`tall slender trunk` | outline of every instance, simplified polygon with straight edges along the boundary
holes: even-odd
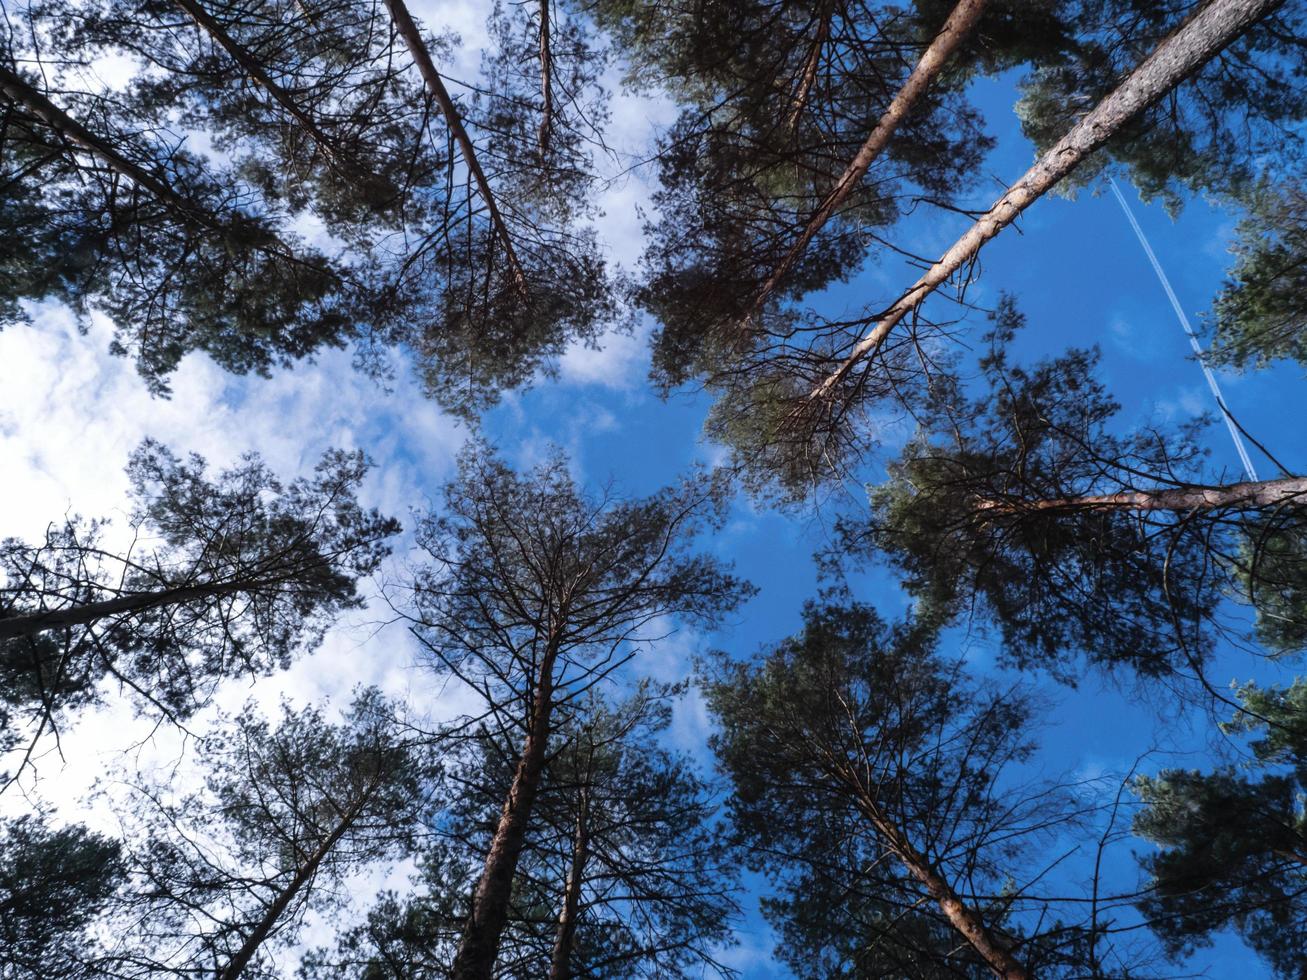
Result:
[[[343,164],[331,140],[321,130],[309,114],[301,108],[289,92],[269,76],[258,61],[247,49],[228,34],[212,15],[196,0],[174,0],[178,5],[221,47],[254,82],[264,89],[283,110],[301,124],[334,164],[343,168]]]
[[[589,849],[589,787],[582,787],[573,842],[572,858],[566,879],[564,897],[552,949],[549,980],[568,980],[571,976],[571,959],[578,920],[581,888]]]
[[[539,60],[541,73],[542,117],[538,131],[538,147],[542,158],[548,154],[553,128],[554,107],[553,102],[550,0],[540,0]]]
[[[893,328],[950,277],[978,254],[982,247],[1016,219],[1030,205],[1070,173],[1089,155],[1104,145],[1127,122],[1166,95],[1259,20],[1283,4],[1284,0],[1211,0],[1170,35],[1103,100],[1052,147],[878,320],[840,365],[808,394],[810,399],[820,399],[834,389],[863,358],[876,351]]]
[[[229,234],[231,227],[229,222],[187,198],[157,176],[122,154],[106,140],[78,122],[5,65],[0,64],[0,91],[13,103],[25,108],[71,144],[86,152],[190,221],[223,235]],[[302,259],[272,232],[263,231],[260,240],[251,242],[250,247],[259,252],[322,272],[328,272],[335,279],[336,274],[319,263]]]
[[[463,156],[464,161],[485,203],[492,225],[501,241],[517,289],[525,297],[528,291],[526,275],[516,255],[512,239],[498,206],[496,199],[478,159],[475,148],[449,93],[403,0],[384,0],[398,32],[405,42],[430,93],[437,103]]]
[[[1031,975],[1024,965],[1013,955],[1007,944],[994,935],[977,912],[965,903],[922,853],[918,851],[901,829],[887,818],[875,800],[858,784],[856,788],[859,807],[880,838],[913,878],[921,884],[936,903],[951,926],[1002,980],[1029,980]]]
[[[357,819],[361,806],[361,802],[348,810],[334,830],[278,895],[237,952],[228,963],[219,976],[219,980],[236,980],[243,972],[260,947],[268,938],[281,916],[296,896],[314,876],[322,862]]]
[[[178,604],[195,599],[233,594],[259,587],[262,583],[245,580],[233,580],[225,582],[212,582],[132,594],[63,609],[4,617],[0,617],[0,640],[31,635],[55,628],[86,625],[116,614],[139,612],[161,606]]]
[[[939,32],[924,53],[853,159],[809,219],[799,236],[769,276],[753,300],[745,321],[750,324],[758,316],[767,300],[794,266],[818,232],[854,191],[872,164],[886,148],[893,134],[942,70],[951,55],[970,33],[982,14],[987,0],[959,0]]]
[[[10,101],[25,108],[61,136],[163,202],[199,223],[209,227],[219,227],[214,217],[188,200],[161,179],[119,152],[107,141],[82,125],[6,66],[0,63],[0,89]]]
[[[790,113],[786,127],[792,132],[796,130],[819,70],[822,54],[829,35],[834,9],[834,0],[827,0],[822,9],[818,24],[817,32],[814,38],[800,78],[800,83],[792,100]]]
[[[979,499],[974,504],[975,510],[1001,514],[1011,514],[1032,511],[1049,512],[1095,510],[1198,512],[1221,509],[1257,509],[1289,504],[1307,507],[1307,477],[1293,477],[1284,479],[1238,483],[1221,486],[1190,486],[1153,490],[1129,491],[1107,494],[1033,500]]]
[[[539,668],[526,736],[481,874],[473,893],[471,911],[460,941],[451,974],[452,980],[487,980],[491,977],[507,915],[513,881],[543,771],[553,703],[553,669],[557,654],[557,646],[551,640]]]

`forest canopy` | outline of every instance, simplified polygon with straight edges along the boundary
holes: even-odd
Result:
[[[1307,4],[1296,0],[737,0],[0,0],[0,980],[507,980],[719,976],[909,980],[1303,975],[1307,936],[1307,488],[1299,403],[1307,357]]]

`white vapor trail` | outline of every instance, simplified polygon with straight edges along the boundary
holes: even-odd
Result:
[[[1217,378],[1203,356],[1204,351],[1155,253],[1114,178],[1109,175],[1109,181],[1113,192],[1149,260],[1192,347],[1218,405],[1249,480],[1257,480],[1256,472],[1241,435],[1226,406]]]

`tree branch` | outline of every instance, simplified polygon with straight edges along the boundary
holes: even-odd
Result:
[[[1199,512],[1224,509],[1259,509],[1284,505],[1307,506],[1307,477],[1293,477],[1285,479],[1238,483],[1215,487],[1191,486],[1155,490],[1127,491],[1109,494],[1035,500],[978,499],[974,505],[976,511],[1007,515],[1032,511],[1045,512],[1092,510]]]
[[[403,0],[384,0],[398,32],[403,38],[428,89],[440,108],[486,205],[492,225],[501,241],[517,288],[524,298],[528,292],[526,275],[516,255],[512,239],[485,174],[478,160],[474,146],[455,105]]]
[[[746,326],[756,319],[766,301],[797,262],[815,236],[853,192],[872,164],[885,149],[894,133],[942,70],[949,57],[966,38],[982,15],[987,0],[960,0],[857,153],[808,221],[797,239],[769,276],[753,300],[745,320]]]
[[[1012,223],[1027,208],[1114,136],[1127,121],[1157,102],[1258,21],[1283,4],[1284,0],[1211,0],[1170,35],[1105,98],[1035,163],[978,221],[887,310],[838,367],[809,392],[808,400],[821,400],[840,384],[860,361],[877,351],[893,328],[959,269],[974,259],[984,245]]]

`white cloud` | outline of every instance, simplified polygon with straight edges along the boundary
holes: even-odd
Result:
[[[564,382],[581,385],[595,385],[611,389],[624,390],[636,387],[642,380],[647,370],[648,358],[648,331],[638,330],[634,332],[612,331],[599,338],[597,347],[575,342],[564,353],[559,362],[559,375]]]
[[[148,434],[179,452],[201,452],[214,467],[228,466],[249,450],[260,452],[275,472],[287,479],[308,473],[326,447],[363,448],[378,465],[360,493],[365,503],[404,519],[411,505],[425,506],[449,473],[465,432],[424,397],[410,380],[399,378],[391,395],[351,368],[349,354],[331,351],[313,365],[275,373],[272,378],[236,378],[222,372],[206,356],[188,356],[174,378],[172,399],[152,398],[129,361],[107,354],[111,328],[97,317],[82,335],[66,308],[36,307],[31,325],[16,325],[0,333],[0,449],[5,478],[0,483],[0,536],[34,537],[67,512],[114,519],[107,541],[111,546],[127,533],[128,485],[123,469],[129,452]],[[229,681],[221,690],[214,707],[233,711],[250,696],[267,709],[284,696],[299,704],[326,700],[342,706],[355,686],[375,683],[393,696],[433,685],[415,673],[412,640],[401,627],[377,628],[390,611],[377,601],[329,633],[321,647],[286,671],[265,679]],[[114,695],[104,707],[81,714],[57,742],[48,739],[21,787],[46,799],[66,815],[86,815],[80,801],[110,764],[129,750],[145,765],[185,755],[186,737],[169,725],[156,730],[153,719],[134,717],[129,701]],[[448,717],[466,706],[466,698],[452,688],[421,706],[427,714]],[[21,798],[9,793],[0,803],[5,812],[24,805]],[[204,731],[211,712],[194,719],[193,730]]]

